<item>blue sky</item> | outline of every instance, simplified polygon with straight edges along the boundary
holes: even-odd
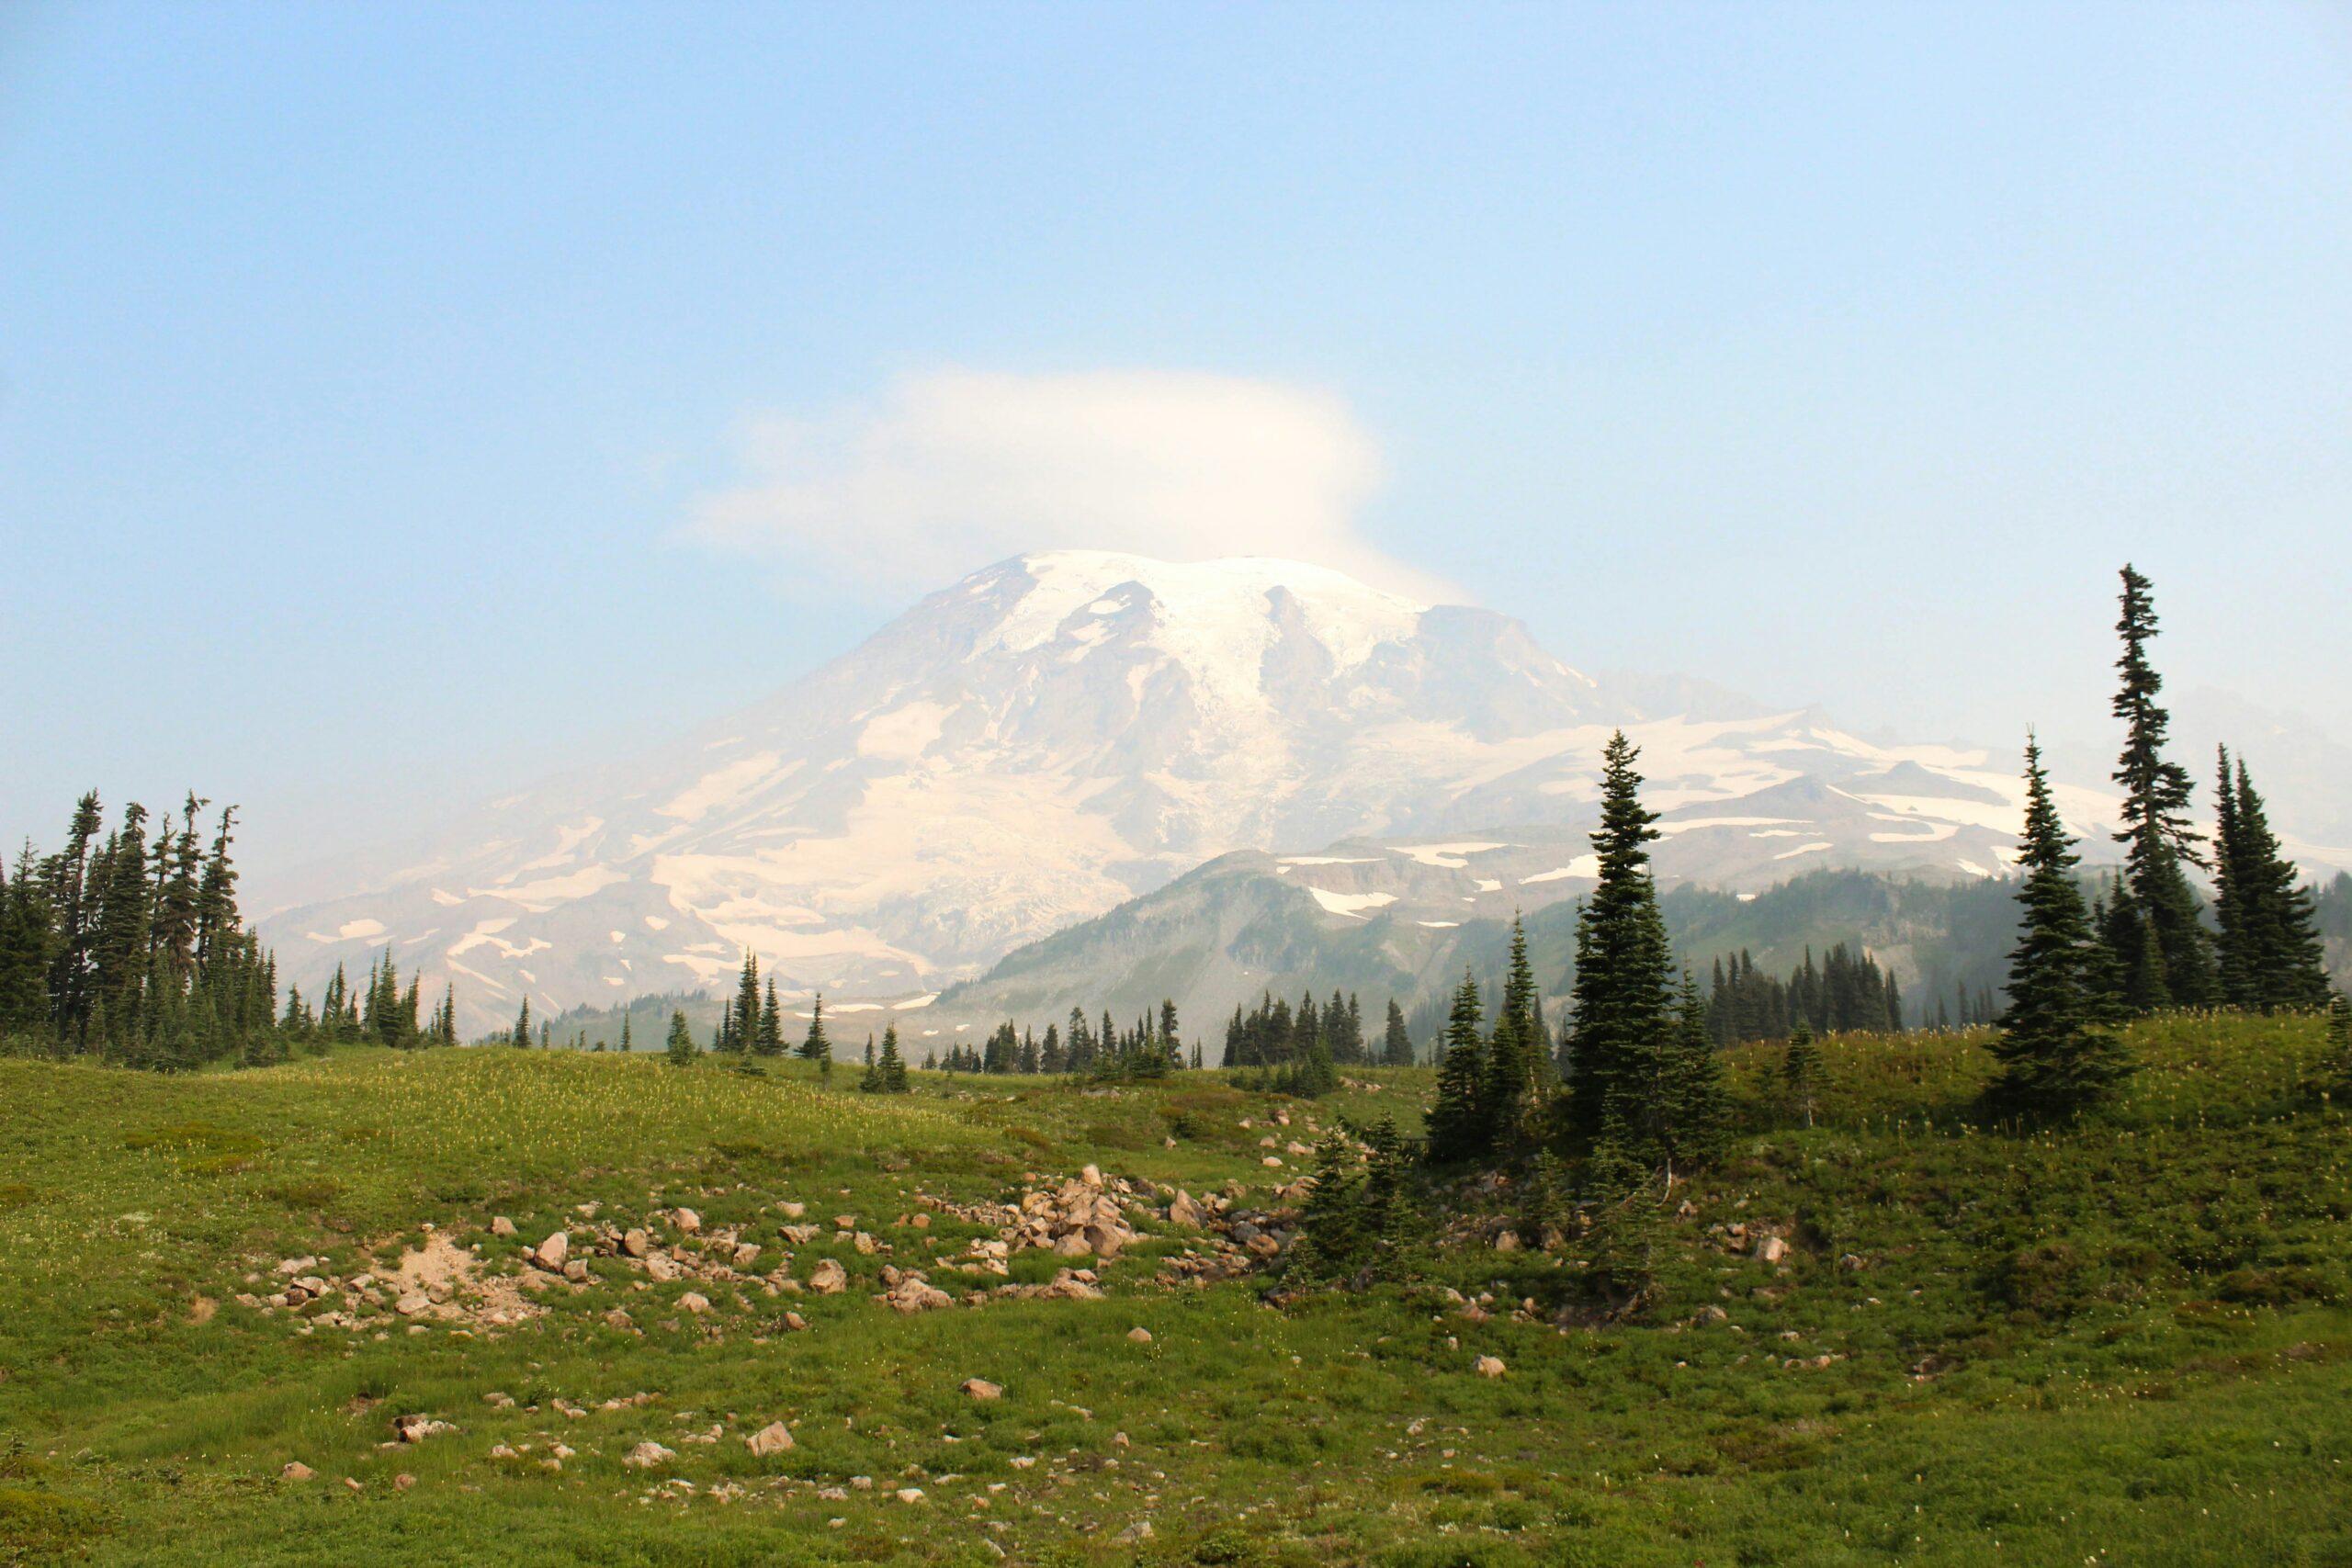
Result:
[[[2156,578],[2176,684],[2210,683],[2352,734],[2344,649],[2352,543],[2352,10],[2320,6],[281,6],[18,4],[0,14],[0,833],[52,840],[76,790],[243,799],[264,866],[374,837],[577,762],[671,737],[831,657],[963,565],[996,558],[1067,452],[1023,448],[985,526],[926,504],[826,527],[977,407],[1035,410],[1109,386],[1155,429],[1224,438],[1184,398],[1262,397],[1279,434],[1263,533],[1508,610],[1576,665],[1683,671],[1913,738],[2012,742],[2022,725],[2101,740],[2114,566],[2129,556]],[[1082,494],[1115,544],[1186,548],[1179,502],[1120,496],[1116,473]],[[1077,502],[1035,543],[1082,543]]]

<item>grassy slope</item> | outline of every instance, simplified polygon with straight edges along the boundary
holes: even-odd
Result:
[[[896,1220],[916,1193],[992,1197],[1083,1163],[1191,1186],[1265,1181],[1253,1119],[1273,1104],[1204,1077],[1121,1094],[928,1080],[912,1101],[879,1102],[781,1073],[766,1079],[568,1053],[356,1054],[258,1073],[174,1080],[0,1060],[0,1558],[147,1563],[454,1562],[692,1563],[866,1561],[1029,1561],[1737,1563],[2352,1562],[2352,1317],[2343,1302],[2352,1198],[2342,1113],[2301,1107],[2294,1089],[2319,1043],[2312,1023],[2222,1019],[2143,1025],[2132,1038],[2149,1064],[2115,1122],[2064,1139],[2007,1140],[1965,1125],[1983,1054],[1954,1039],[1832,1042],[1833,1089],[1814,1132],[1770,1131],[1768,1052],[1738,1057],[1756,1126],[1668,1230],[1669,1310],[1657,1325],[1559,1331],[1544,1319],[1574,1294],[1574,1269],[1541,1254],[1442,1253],[1441,1278],[1540,1310],[1471,1323],[1425,1292],[1328,1295],[1278,1313],[1245,1286],[1156,1289],[1144,1258],[1111,1268],[1107,1302],[1020,1301],[901,1319],[865,1299],[879,1259],[821,1240],[791,1267],[838,1255],[862,1283],[844,1296],[718,1303],[712,1323],[661,1313],[618,1274],[499,1337],[302,1333],[228,1300],[284,1255],[322,1252],[339,1274],[431,1222],[493,1256],[492,1213],[541,1235],[587,1200],[630,1217],[678,1201],[774,1236],[775,1201],[856,1214],[907,1263],[927,1248]],[[1733,1219],[1784,1225],[1799,1243],[1783,1271],[1705,1246],[1704,1226]],[[642,1437],[671,1441],[697,1495],[659,1501],[618,1457]],[[1429,1083],[1419,1071],[1313,1112],[1407,1111]],[[388,1417],[413,1410],[455,1421],[461,1433],[385,1452]],[[739,1437],[777,1416],[797,1423],[793,1453],[754,1461]],[[974,1374],[1005,1385],[1001,1402],[977,1405],[956,1392]],[[1708,1303],[1728,1309],[1727,1325],[1669,1326]],[[579,1450],[558,1474],[536,1467],[553,1440]],[[646,1327],[641,1340],[603,1325],[616,1303]],[[786,1304],[812,1320],[807,1334],[771,1333]],[[950,1221],[930,1233],[943,1253],[975,1233]],[[643,1391],[661,1401],[611,1414],[594,1404]],[[675,1441],[717,1421],[728,1435],[716,1448]],[[322,1472],[303,1485],[276,1479],[289,1458]],[[877,1483],[828,1503],[808,1483]],[[1173,1110],[1202,1134],[1163,1146]],[[1500,1382],[1470,1371],[1489,1352],[1510,1363]],[[1111,1539],[1145,1517],[1155,1533],[1138,1546]]]

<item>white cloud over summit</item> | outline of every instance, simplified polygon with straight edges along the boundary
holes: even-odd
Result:
[[[813,419],[774,417],[751,422],[742,439],[742,481],[698,504],[687,532],[707,543],[772,558],[791,558],[877,589],[933,588],[975,568],[1025,551],[1053,548],[1114,549],[1175,560],[1262,555],[1309,560],[1423,599],[1459,599],[1459,591],[1378,549],[1361,536],[1356,515],[1385,479],[1378,448],[1338,396],[1275,382],[1201,373],[1136,370],[1027,376],[945,369],[899,378],[878,403]]]

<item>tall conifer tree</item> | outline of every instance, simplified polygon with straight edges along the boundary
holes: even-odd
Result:
[[[2313,1009],[2326,1005],[2329,990],[2312,900],[2268,825],[2265,805],[2241,757],[2233,774],[2228,752],[2222,750],[2218,790],[2219,819],[2215,848],[2218,973],[2224,1001],[2245,1010]]]
[[[2147,975],[2143,953],[2119,950],[2115,956],[2129,973],[2140,975],[2139,989],[2158,1006],[2203,1007],[2218,1000],[2209,935],[2199,919],[2199,900],[2182,867],[2203,864],[2197,832],[2188,825],[2188,809],[2193,786],[2186,769],[2164,757],[2170,714],[2157,703],[2164,682],[2149,658],[2147,645],[2159,632],[2148,580],[2128,564],[2122,569],[2121,618],[2116,626],[2124,646],[2117,665],[2121,679],[2111,709],[2126,724],[2126,742],[2112,779],[2126,789],[2117,841],[2126,844],[2126,874],[2135,908],[2151,931],[2163,964],[2160,981]]]
[[[1438,1069],[1435,1100],[1428,1118],[1428,1152],[1432,1161],[1450,1163],[1483,1157],[1492,1150],[1492,1122],[1483,1100],[1487,1083],[1486,1055],[1481,1040],[1482,1004],[1475,976],[1465,969],[1464,980],[1454,993]]]
[[[2093,933],[2075,871],[2079,858],[2054,806],[2038,745],[2030,736],[2025,755],[2028,804],[2018,864],[2024,874],[2018,892],[2023,924],[2011,957],[2007,983],[2008,1005],[1990,1046],[2001,1068],[1987,1094],[1988,1101],[1998,1113],[2036,1121],[2066,1122],[2099,1102],[2133,1066],[2116,1036],[2098,1026]]]
[[[1639,802],[1638,750],[1619,730],[1603,750],[1600,825],[1591,836],[1599,863],[1599,883],[1578,915],[1573,1001],[1574,1036],[1565,1127],[1572,1149],[1589,1150],[1599,1142],[1608,1120],[1614,1115],[1634,1141],[1624,1152],[1635,1158],[1647,1158],[1656,1143],[1644,1125],[1657,1090],[1673,1029],[1670,1012],[1671,954],[1648,865],[1647,844],[1658,837],[1655,816]]]

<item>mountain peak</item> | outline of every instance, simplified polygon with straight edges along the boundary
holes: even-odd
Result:
[[[1361,666],[1382,644],[1403,644],[1415,637],[1427,607],[1323,566],[1271,558],[1231,558],[1183,563],[1112,551],[1055,550],[1029,553],[976,573],[944,597],[978,600],[997,617],[994,628],[981,635],[978,651],[1024,654],[1063,642],[1079,657],[1098,642],[1148,648],[1189,671],[1212,696],[1253,706],[1266,657],[1287,635],[1300,634],[1318,644],[1340,671]]]

